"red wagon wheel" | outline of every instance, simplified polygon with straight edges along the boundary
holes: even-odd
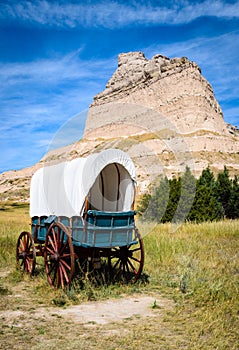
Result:
[[[35,269],[36,261],[36,251],[33,239],[30,233],[25,231],[20,234],[18,239],[17,242],[16,251],[16,255],[17,267],[21,270],[32,275],[33,275]]]
[[[74,252],[71,236],[69,230],[63,224],[55,222],[50,226],[46,237],[44,251],[44,260],[46,273],[49,284],[55,288],[59,288],[61,286],[63,290],[65,287],[70,285],[72,279],[74,274],[75,261]]]
[[[118,280],[122,280],[128,282],[136,282],[139,278],[142,272],[144,263],[144,249],[143,240],[137,230],[136,232],[138,240],[137,244],[130,245],[121,247],[112,248],[111,252],[111,256],[109,257],[110,261],[111,278],[115,281]]]

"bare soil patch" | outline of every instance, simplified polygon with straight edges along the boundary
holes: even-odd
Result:
[[[138,318],[155,317],[163,313],[163,310],[172,309],[172,302],[166,299],[160,298],[158,296],[138,295],[130,297],[126,296],[119,299],[106,300],[106,301],[89,302],[59,310],[57,313],[62,316],[70,319],[75,322],[79,322],[85,324],[100,324],[102,325],[110,323],[120,322],[126,319],[133,318]]]
[[[87,301],[76,305],[58,306],[49,305],[49,301],[39,300],[33,291],[33,282],[27,279],[19,282],[14,285],[8,283],[8,275],[1,269],[0,275],[7,292],[1,296],[0,309],[0,349],[24,350],[28,347],[34,350],[45,348],[70,350],[77,349],[93,349],[102,350],[106,348],[112,349],[144,349],[144,342],[149,340],[153,347],[147,347],[152,350],[165,336],[171,344],[172,337],[171,329],[164,321],[165,316],[174,309],[174,303],[156,292],[128,294],[122,294],[117,297],[95,301]]]

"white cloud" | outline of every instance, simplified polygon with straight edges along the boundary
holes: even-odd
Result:
[[[93,78],[95,72],[92,71],[92,65],[95,69],[96,62],[89,66],[89,62],[82,61],[79,57],[79,49],[75,52],[60,58],[56,58],[36,60],[31,62],[15,63],[0,63],[0,78],[2,82],[7,82],[9,86],[16,84],[16,82],[23,84],[26,81],[32,81],[36,80],[40,82],[41,81],[48,84],[57,84],[62,81],[87,78]],[[99,66],[102,62],[97,63]]]
[[[5,19],[14,19],[46,26],[68,27],[73,28],[80,26],[87,28],[92,27],[118,28],[125,26],[139,24],[143,25],[154,24],[180,24],[189,22],[203,16],[213,16],[223,18],[239,18],[239,0],[233,3],[229,3],[221,0],[212,1],[210,0],[195,2],[193,4],[189,1],[172,1],[169,8],[166,3],[162,6],[157,5],[154,1],[143,3],[136,2],[131,4],[121,4],[115,1],[103,1],[84,4],[84,3],[52,2],[44,0],[30,1],[26,1],[16,2],[11,4],[3,2],[0,6],[0,18]]]

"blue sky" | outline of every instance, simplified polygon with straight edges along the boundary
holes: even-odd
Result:
[[[117,67],[117,57],[119,53],[131,51],[143,51],[148,59],[158,53],[172,58],[185,56],[194,61],[201,67],[203,76],[210,82],[223,111],[226,122],[239,126],[239,0],[233,1],[212,0],[198,1],[175,0],[167,1],[108,1],[46,1],[6,1],[0,0],[0,148],[1,152],[0,165],[0,172],[27,167],[37,163],[47,151],[56,134],[66,138],[70,135],[70,129],[74,131],[72,141],[82,137],[88,107],[97,93],[103,91],[107,82]],[[66,135],[61,134],[58,130],[67,130],[69,120],[73,121]]]

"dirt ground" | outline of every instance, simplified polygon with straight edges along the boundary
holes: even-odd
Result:
[[[32,294],[31,281],[21,281],[10,288],[9,293],[2,295],[0,305],[0,349],[14,349],[21,350],[29,347],[36,350],[44,348],[57,349],[110,349],[144,349],[144,340],[141,344],[141,337],[135,336],[137,332],[141,334],[148,326],[149,336],[152,337],[154,344],[155,333],[160,327],[163,317],[174,308],[173,302],[155,293],[144,294],[138,293],[131,295],[120,295],[119,297],[105,300],[84,302],[77,305],[63,306],[64,307],[46,305],[40,302]],[[4,271],[0,277],[6,281],[7,275]],[[160,349],[160,347],[148,347],[148,349]],[[146,332],[143,337],[148,337]]]
[[[116,322],[120,322],[126,319],[135,317],[139,318],[154,317],[159,317],[159,310],[166,309],[171,308],[171,303],[167,300],[161,299],[160,300],[158,296],[137,295],[129,297],[125,297],[121,299],[115,300],[116,299],[97,302],[88,302],[80,305],[72,306],[62,310],[58,310],[58,314],[64,317],[69,318],[74,322],[78,322],[89,325],[90,324],[102,324],[100,325]],[[155,312],[157,308],[158,312]]]
[[[131,318],[142,318],[159,317],[166,310],[172,309],[173,305],[171,301],[155,295],[138,295],[121,297],[120,299],[113,299],[101,301],[91,301],[76,305],[69,306],[64,308],[58,307],[41,307],[25,309],[23,303],[21,306],[22,310],[0,310],[0,321],[4,320],[5,324],[11,324],[12,321],[17,319],[21,320],[22,317],[31,319],[33,314],[37,317],[43,317],[47,318],[51,315],[58,316],[67,320],[89,326],[100,325],[105,325],[111,323],[117,323]],[[22,295],[14,295],[14,298],[22,298]]]

